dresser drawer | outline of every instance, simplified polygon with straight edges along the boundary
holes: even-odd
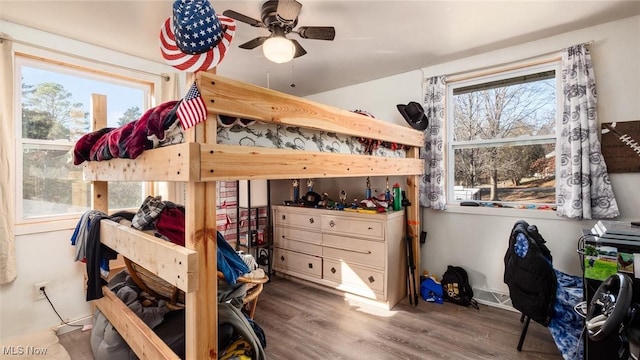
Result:
[[[357,219],[348,217],[334,216],[327,215],[322,217],[322,232],[331,233],[342,235],[352,235],[380,240],[384,239],[384,226],[381,220],[373,219],[369,220],[365,219]]]
[[[276,247],[318,256],[322,256],[322,249],[320,245],[322,241],[322,234],[296,229],[284,227],[275,227],[274,246]]]
[[[375,297],[371,292],[384,293],[384,272],[352,264],[346,262],[324,259],[324,263],[322,275],[323,279],[338,283],[341,290],[353,291],[362,295],[368,293],[368,297]]]
[[[280,226],[275,229],[276,234],[275,241],[278,241],[278,239],[285,239],[293,241],[298,241],[307,243],[320,245],[322,242],[322,234],[319,232],[312,232],[308,230],[297,228],[292,228]]]
[[[274,259],[273,261],[274,269],[281,271],[288,274],[296,274],[294,273],[302,274],[320,279],[322,275],[322,258],[308,255],[277,248],[274,248]]]
[[[347,237],[324,234],[323,239],[322,255],[336,260],[342,260],[348,262],[352,262],[371,266],[375,267],[384,268],[385,250],[385,243],[380,241],[365,240]]]
[[[299,227],[308,230],[314,230],[319,231],[321,227],[321,214],[313,214],[305,213],[303,209],[299,209],[303,212],[296,212],[293,207],[291,211],[285,211],[277,210],[274,219],[276,225],[280,225],[291,226]]]

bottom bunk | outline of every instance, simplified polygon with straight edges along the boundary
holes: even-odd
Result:
[[[175,234],[176,230],[184,229],[184,223],[174,222],[169,226],[174,232],[173,236],[166,231],[157,233],[157,229],[167,229],[167,223],[158,227],[160,217],[153,219],[148,210],[154,208],[151,201],[146,201],[137,213],[120,212],[109,216],[99,211],[90,211],[81,216],[71,241],[76,247],[79,260],[85,260],[87,265],[87,301],[93,301],[97,308],[92,335],[92,350],[96,359],[130,358],[167,359],[196,358],[186,354],[185,345],[186,330],[185,326],[189,291],[193,289],[193,277],[187,276],[198,263],[193,259],[195,252],[171,241],[184,238],[184,233]],[[255,312],[258,298],[268,278],[262,269],[249,269],[254,262],[245,255],[238,255],[218,231],[216,247],[218,268],[216,280],[210,287],[216,289],[217,301],[218,327],[209,331],[216,335],[218,354],[210,357],[225,358],[226,354],[239,346],[252,354],[251,359],[263,359],[264,333],[252,319]],[[108,261],[118,254],[123,255],[127,269],[112,277],[108,284],[103,278],[108,269]],[[168,206],[157,214],[173,214],[172,221],[176,219],[175,206]],[[133,224],[141,225],[146,222],[151,223],[156,230],[149,229],[142,231],[134,228]]]
[[[146,291],[142,290],[127,270],[122,270],[112,278],[103,289],[105,297],[99,300],[100,304],[94,315],[93,325],[90,342],[93,355],[96,360],[155,358],[184,359],[186,355],[185,334],[185,309],[149,295]],[[261,327],[245,315],[233,301],[218,303],[219,324],[218,329],[218,347],[220,351],[219,359],[226,359],[235,356],[256,359],[265,359],[264,349],[266,345],[266,337]],[[131,337],[137,331],[141,331],[148,335],[144,338]],[[136,346],[144,348],[143,354],[139,356],[132,348]],[[129,333],[122,333],[122,328],[128,329],[132,324],[136,329]],[[139,343],[131,344],[136,339],[140,339]],[[151,347],[145,345],[144,342],[152,343]]]

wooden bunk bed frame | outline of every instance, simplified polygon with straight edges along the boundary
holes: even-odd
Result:
[[[424,167],[418,155],[425,139],[422,132],[317,103],[301,98],[226,78],[207,72],[199,72],[194,76],[208,110],[208,119],[185,132],[185,143],[145,151],[138,159],[116,159],[100,162],[92,161],[83,163],[84,179],[93,182],[93,208],[108,213],[107,185],[109,181],[164,181],[186,182],[185,248],[110,221],[101,221],[101,242],[120,254],[186,292],[186,322],[185,335],[187,359],[217,359],[217,274],[216,251],[216,181],[234,180],[385,176],[406,176],[406,193],[413,206],[408,207],[408,223],[413,234],[419,234],[419,216],[418,183]],[[254,120],[325,131],[398,143],[409,146],[406,158],[395,158],[216,144],[217,113]],[[93,302],[109,320],[141,359],[178,359],[177,355],[112,292],[104,286],[104,297]],[[106,96],[93,94],[93,129],[106,127]],[[419,271],[420,255],[417,236],[413,236],[415,263]]]

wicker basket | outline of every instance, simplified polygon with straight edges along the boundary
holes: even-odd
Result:
[[[124,261],[132,279],[140,289],[146,292],[151,296],[166,301],[171,308],[184,308],[185,304],[185,292],[161,278],[125,257]],[[263,289],[264,284],[270,280],[266,275],[262,278],[256,279],[245,277],[239,277],[236,281],[247,284],[247,292],[245,298],[243,299],[244,309],[251,319],[255,315],[258,297]],[[224,281],[224,275],[218,270],[218,281]]]
[[[183,309],[185,302],[185,293],[175,286],[135,263],[124,257],[125,264],[132,279],[140,289],[146,292],[153,297],[164,300],[173,306],[182,307]]]

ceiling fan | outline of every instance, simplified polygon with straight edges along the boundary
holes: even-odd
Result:
[[[270,60],[277,63],[284,63],[301,56],[307,53],[297,40],[293,39],[289,39],[285,36],[290,33],[297,33],[302,39],[333,40],[335,36],[335,28],[328,26],[302,26],[296,29],[298,22],[298,17],[302,8],[302,4],[295,0],[270,0],[262,3],[261,14],[261,21],[255,19],[232,10],[224,10],[223,15],[244,23],[248,24],[254,27],[265,28],[271,32],[270,36],[261,36],[239,45],[240,48],[247,49],[254,49],[262,44],[264,55]]]

